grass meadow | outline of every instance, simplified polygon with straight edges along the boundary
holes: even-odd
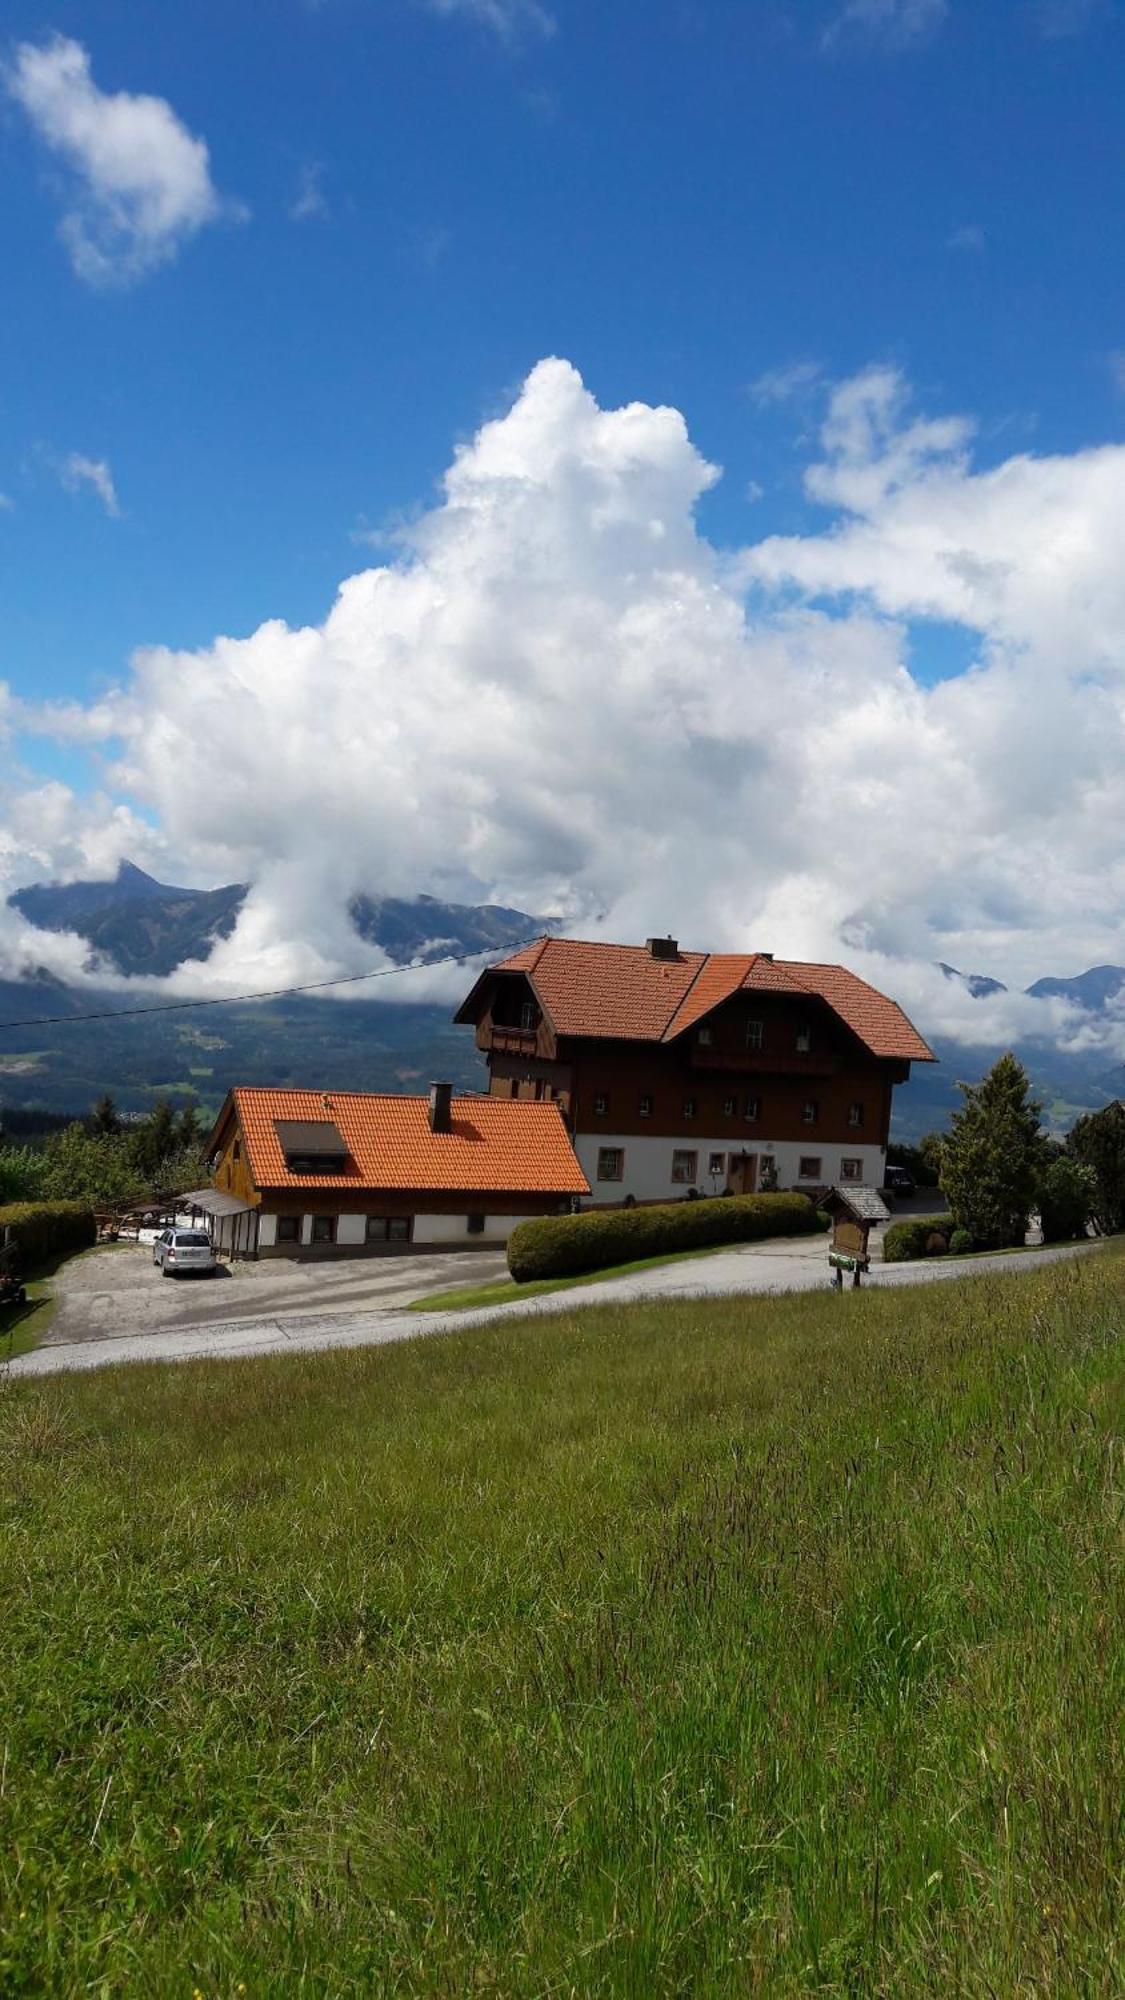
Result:
[[[1123,1854],[1122,1429],[1125,1424],[1125,1255],[1113,1248],[1073,1264],[904,1291],[597,1307],[363,1352],[138,1369],[9,1385],[0,1399],[0,1993],[23,1996],[530,1995],[1111,1995],[1125,1988],[1121,1927]]]

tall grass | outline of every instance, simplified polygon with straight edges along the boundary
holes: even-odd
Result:
[[[102,1373],[9,1390],[0,1400],[0,1992],[16,1994],[272,1995],[1105,1994],[1121,1992],[1122,1798],[1121,1440],[1125,1403],[1124,1258],[1115,1252],[1033,1274],[894,1293],[604,1307],[372,1352]]]

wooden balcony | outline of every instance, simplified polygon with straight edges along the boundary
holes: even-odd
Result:
[[[490,1028],[486,1027],[480,1046],[501,1054],[534,1057],[538,1050],[538,1031],[534,1029],[524,1029],[492,1023]]]

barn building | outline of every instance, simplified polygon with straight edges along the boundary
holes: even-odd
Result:
[[[347,1092],[238,1087],[229,1092],[210,1138],[217,1231],[235,1255],[325,1257],[502,1245],[519,1219],[565,1211],[590,1191],[559,1108],[549,1101],[452,1094],[451,1085],[438,1083],[426,1097]]]
[[[638,948],[547,937],[526,946],[483,973],[454,1018],[473,1027],[489,1067],[491,1095],[500,1100],[555,1103],[565,1117],[596,1202],[653,1201],[719,1193],[882,1184],[895,1084],[907,1080],[912,1062],[933,1062],[933,1053],[897,1004],[841,966],[777,960],[767,953],[721,954],[682,951],[673,938],[654,938]]]

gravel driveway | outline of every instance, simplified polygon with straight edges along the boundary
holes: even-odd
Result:
[[[60,1269],[55,1284],[57,1307],[44,1348],[162,1334],[236,1319],[317,1316],[380,1310],[409,1302],[431,1291],[492,1282],[508,1273],[503,1249],[317,1262],[272,1259],[219,1266],[214,1277],[164,1277],[153,1264],[150,1247],[121,1242],[72,1259]]]
[[[487,1283],[504,1271],[503,1258],[481,1253],[331,1266],[245,1266],[225,1281],[163,1281],[152,1271],[153,1284],[133,1282],[100,1280],[98,1255],[76,1260],[59,1272],[63,1304],[45,1343],[10,1364],[13,1376],[35,1376],[131,1361],[171,1361],[364,1346],[439,1334],[501,1318],[568,1312],[585,1306],[649,1298],[778,1293],[822,1289],[828,1285],[827,1239],[820,1237],[747,1245],[617,1279],[474,1312],[431,1312],[421,1317],[402,1311],[404,1303],[444,1284]],[[1098,1253],[1098,1244],[1035,1251],[874,1267],[867,1284],[882,1289],[1040,1269],[1044,1263]],[[156,1323],[152,1314],[156,1296],[182,1286],[185,1296],[177,1316]],[[204,1318],[192,1301],[206,1289],[216,1294]],[[113,1300],[131,1302],[127,1321]],[[351,1301],[349,1286],[362,1296]]]

